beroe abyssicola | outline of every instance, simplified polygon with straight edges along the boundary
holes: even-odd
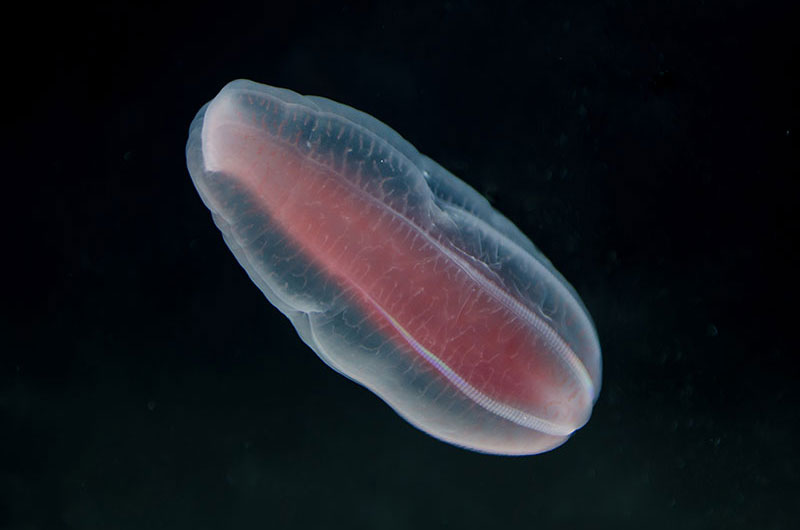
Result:
[[[267,298],[290,319],[302,339],[332,368],[371,390],[413,425],[442,440],[477,451],[500,454],[535,454],[558,446],[587,421],[600,387],[601,353],[593,323],[577,294],[528,238],[469,186],[418,151],[386,125],[364,113],[323,98],[303,96],[288,90],[241,80],[231,82],[196,114],[185,153],[192,180],[235,256]]]

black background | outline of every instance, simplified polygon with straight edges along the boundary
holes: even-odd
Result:
[[[591,1],[453,2],[212,3],[63,6],[54,11],[32,5],[6,15],[8,29],[23,28],[24,38],[5,37],[5,227],[0,404],[0,527],[9,529],[460,528],[792,528],[798,521],[800,462],[797,455],[798,398],[795,227],[798,114],[796,1]],[[473,453],[438,442],[407,424],[372,394],[331,371],[300,341],[288,321],[267,302],[229,253],[190,181],[183,156],[189,123],[202,104],[237,77],[331,98],[371,113],[484,194],[538,245],[581,294],[596,323],[604,354],[603,388],[591,421],[562,447],[537,457],[506,458]]]

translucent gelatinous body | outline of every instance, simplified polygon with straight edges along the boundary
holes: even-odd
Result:
[[[302,339],[331,367],[373,391],[413,425],[442,440],[478,451],[502,454],[533,454],[556,447],[587,421],[600,387],[601,355],[594,327],[578,296],[529,239],[468,185],[419,152],[390,128],[366,114],[326,99],[302,96],[290,91],[241,80],[230,83],[194,118],[187,147],[187,162],[193,181],[234,255],[266,297],[291,320]]]

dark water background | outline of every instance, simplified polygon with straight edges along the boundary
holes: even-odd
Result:
[[[228,3],[63,5],[54,11],[31,4],[7,13],[5,25],[23,29],[24,39],[6,35],[5,212],[4,301],[0,333],[0,529],[516,528],[796,528],[799,512],[796,240],[798,46],[796,1],[627,1],[453,2]],[[596,322],[604,353],[603,389],[590,423],[559,449],[537,457],[501,458],[464,451],[436,441],[411,427],[373,395],[328,369],[298,338],[287,320],[267,303],[230,254],[188,179],[183,149],[194,113],[228,81],[240,77],[334,99],[373,114],[485,195],[531,237],[580,293]]]

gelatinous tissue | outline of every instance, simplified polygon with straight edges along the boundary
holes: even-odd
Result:
[[[587,421],[601,385],[601,351],[591,318],[575,291],[525,235],[472,188],[424,155],[379,120],[342,104],[244,80],[233,81],[199,111],[191,126],[185,156],[193,182],[236,258],[268,299],[290,319],[300,336],[330,367],[374,392],[413,425],[441,440],[482,452],[513,455],[538,453],[558,446]]]

